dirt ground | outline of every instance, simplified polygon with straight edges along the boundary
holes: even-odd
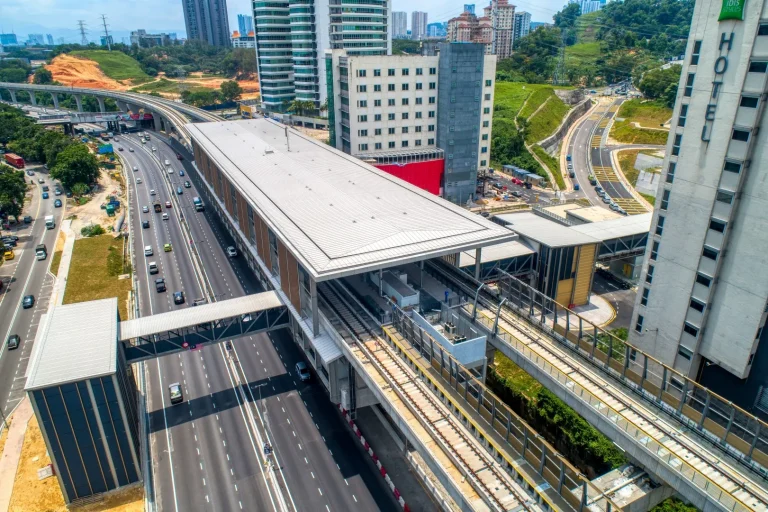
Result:
[[[82,227],[92,224],[101,224],[104,229],[108,231],[110,226],[113,226],[116,221],[125,207],[125,199],[123,186],[121,180],[114,179],[111,173],[119,171],[116,170],[103,170],[99,179],[98,186],[95,193],[85,205],[79,206],[74,206],[74,199],[68,199],[68,205],[66,214],[67,218],[73,217],[72,228],[78,238]],[[100,205],[105,202],[107,195],[117,195],[122,205],[121,210],[116,213],[114,217],[109,217],[105,211],[100,208]]]
[[[36,418],[32,417],[29,422],[25,436],[9,508],[9,512],[27,512],[31,511],[64,512],[68,511],[56,477],[50,477],[43,480],[38,479],[37,471],[52,462],[47,454],[43,438]],[[140,512],[144,510],[143,491],[142,487],[134,487],[106,496],[100,502],[77,508],[78,511],[91,512]]]
[[[328,142],[330,135],[328,130],[313,129],[309,128],[295,126],[294,128],[302,133],[315,139],[322,142]]]
[[[95,61],[73,57],[67,54],[62,54],[53,59],[51,64],[45,66],[53,75],[53,79],[59,82],[63,85],[77,87],[115,90],[119,90],[123,91],[129,89],[131,85],[126,85],[120,82],[107,77],[101,70]]]

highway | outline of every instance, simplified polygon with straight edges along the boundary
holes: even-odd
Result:
[[[31,199],[26,205],[21,216],[30,215],[33,219],[32,224],[15,224],[10,231],[3,229],[2,234],[12,234],[19,237],[14,259],[4,262],[0,269],[0,276],[3,286],[0,296],[0,330],[2,341],[0,348],[0,406],[6,418],[24,396],[24,376],[34,340],[41,317],[47,310],[55,279],[48,272],[65,207],[55,208],[54,201],[57,197],[66,202],[65,196],[55,196],[53,182],[41,165],[32,177],[25,175],[26,180],[35,179],[27,192]],[[35,245],[46,243],[48,254],[47,260],[37,261],[35,253]],[[22,343],[18,349],[8,350],[6,345],[8,337],[13,334],[19,334]],[[24,295],[35,295],[34,308],[24,309],[21,304]],[[56,229],[46,229],[44,219],[45,215],[55,215]],[[37,180],[42,177],[49,188],[50,199],[42,199],[42,185]]]
[[[395,501],[372,465],[356,444],[320,385],[296,380],[293,368],[302,355],[287,333],[282,332],[246,337],[233,343],[233,355],[240,365],[227,364],[227,352],[222,345],[175,355],[146,363],[154,486],[159,510],[350,510],[359,506],[367,510],[395,510]],[[122,155],[131,167],[139,167],[132,180],[131,224],[142,315],[191,306],[191,301],[206,295],[196,273],[178,215],[183,214],[200,255],[204,275],[216,300],[260,292],[257,280],[240,258],[228,259],[223,249],[232,243],[211,212],[194,212],[191,198],[198,195],[196,179],[189,176],[190,160],[178,161],[175,153],[152,132],[152,141],[142,146],[134,135],[122,135],[116,145],[125,147]],[[277,486],[262,465],[261,448],[266,438],[273,445],[278,468]],[[145,264],[156,260],[169,291],[157,294]],[[170,407],[167,386],[175,381],[182,384],[186,403]],[[167,222],[152,210],[152,199],[174,200]],[[186,304],[173,305],[172,292],[184,291]],[[236,393],[236,370],[250,386]],[[153,245],[154,256],[144,258],[143,246]],[[163,253],[162,244],[173,243],[173,252]],[[172,175],[163,168],[165,159],[171,161]],[[151,227],[142,230],[141,220],[149,219]],[[149,206],[150,213],[142,213],[143,205]],[[191,180],[191,188],[184,188],[185,180]],[[148,193],[152,188],[158,194],[153,198]],[[186,166],[186,176],[178,174]],[[153,157],[151,146],[158,147]],[[175,193],[181,185],[183,194]]]

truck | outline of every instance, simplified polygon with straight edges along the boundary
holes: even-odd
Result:
[[[154,200],[153,207],[155,212],[159,213],[162,211],[162,207],[160,201],[156,200],[155,202]]]
[[[38,244],[35,249],[36,256],[37,260],[45,260],[47,257],[47,248],[45,244]]]
[[[18,155],[13,153],[5,153],[4,158],[6,162],[10,165],[19,169],[24,169],[25,165],[24,159]]]
[[[55,228],[55,223],[54,216],[52,215],[46,215],[44,221],[45,219],[45,224],[47,229],[51,229]]]
[[[201,212],[199,211],[204,211],[204,205],[202,201],[199,197],[193,197],[193,202],[196,211]]]

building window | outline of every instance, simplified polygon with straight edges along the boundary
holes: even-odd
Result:
[[[740,105],[741,107],[750,108],[757,108],[758,104],[758,98],[756,97],[746,96],[742,96],[741,100],[740,101]]]
[[[684,91],[684,95],[685,97],[689,97],[692,95],[694,79],[695,79],[695,73],[688,73],[686,81],[686,83]]]
[[[391,121],[395,120],[395,113],[388,113],[388,120]]]
[[[415,146],[421,146],[422,141],[420,139],[416,139],[418,140],[415,140]]]
[[[709,229],[723,234],[726,228],[726,222],[724,222],[720,220],[714,219],[710,219]]]
[[[403,112],[402,115],[402,119],[405,120],[409,119],[409,113],[407,112]]]
[[[488,134],[483,134],[482,133],[481,140],[486,141],[488,140]]]
[[[357,76],[360,77],[366,77],[366,70],[362,69],[364,70],[357,70]]]
[[[668,209],[670,193],[670,190],[665,189],[663,192],[662,198],[660,206],[660,209],[665,211]]]
[[[409,89],[409,85],[408,83],[405,83],[401,84],[401,90],[404,91],[408,91]]]
[[[365,137],[369,136],[368,135],[368,133],[367,129],[362,129],[364,130],[358,130],[358,136]]]
[[[420,133],[422,132],[422,126],[416,126],[415,128],[415,132]]]
[[[420,82],[419,82],[415,84],[415,89],[418,90],[422,90],[423,88],[423,84]]]
[[[765,73],[768,68],[768,62],[764,61],[751,61],[749,67],[749,72],[760,73]]]
[[[676,163],[674,162],[670,162],[668,167],[668,171],[666,177],[666,182],[671,184],[674,180],[674,176],[676,167]]]
[[[734,129],[732,135],[732,139],[738,141],[748,142],[750,133],[749,131],[743,130]]]
[[[643,290],[640,302],[642,306],[647,306],[649,296],[650,292],[650,288],[644,287]]]
[[[396,145],[395,141],[389,141],[388,146],[388,148],[393,149],[397,146]]]
[[[488,122],[487,120],[482,122],[482,127],[485,128],[489,127],[489,120]]]
[[[401,147],[405,148],[408,147],[409,143],[407,140],[403,140],[401,143]]]
[[[678,120],[678,126],[683,127],[685,126],[687,115],[688,109],[688,105],[686,104],[682,104]]]
[[[736,174],[740,173],[741,167],[741,163],[726,161],[723,170],[729,172],[738,173]]]
[[[432,75],[436,75],[436,68],[429,68],[429,74]]]
[[[481,167],[485,167],[487,165],[487,161],[482,159],[480,163]]]
[[[406,127],[402,127],[402,132],[403,134],[407,134],[409,131],[409,127],[405,126]]]
[[[436,102],[436,97],[429,97],[429,104],[435,104]]]
[[[490,79],[485,81],[485,86],[488,87],[492,86],[492,79],[491,81]]]
[[[415,71],[416,75],[419,76],[423,75],[423,68],[416,68]]]
[[[380,143],[375,143],[375,149],[377,150],[381,150],[382,148],[382,144]]]
[[[680,151],[680,147],[682,139],[682,134],[675,134],[674,143],[673,141],[672,155],[677,156],[679,155]]]
[[[435,130],[435,125],[428,125],[428,131],[430,132],[434,132]]]
[[[701,40],[696,40],[694,44],[692,52],[690,64],[693,65],[697,65],[699,60],[699,56],[701,48],[702,42]]]
[[[665,221],[665,217],[660,215],[659,215],[657,223],[656,231],[656,235],[658,236],[662,236]]]
[[[381,84],[374,84],[374,92],[381,92]]]
[[[435,140],[434,138],[430,138],[429,140],[428,138],[428,143],[429,145],[433,145],[435,144]],[[432,129],[431,131],[433,131]]]
[[[379,69],[374,69],[374,77],[380,77],[381,75],[381,70]]]
[[[388,76],[395,76],[395,70],[394,68],[390,68],[389,70],[388,68]]]
[[[417,111],[415,114],[415,118],[417,119],[421,119],[423,117],[423,113],[421,111]]]
[[[428,113],[428,117],[431,118],[435,118],[436,116],[436,115],[435,111],[429,111]]]
[[[642,315],[638,315],[637,320],[635,326],[635,331],[639,333],[642,333],[643,327],[644,318]]]
[[[395,91],[395,84],[391,84],[393,83],[389,84],[388,85],[388,91],[392,92]]]
[[[362,151],[367,151],[368,149],[368,144],[359,144],[359,150]]]
[[[716,200],[720,202],[727,204],[732,204],[734,197],[734,193],[729,191],[722,190],[718,190],[716,196]]]
[[[388,101],[388,106],[395,106],[395,99],[393,98],[389,98]]]
[[[382,132],[381,128],[376,128],[375,131],[375,136],[379,136],[383,133]]]
[[[691,360],[693,355],[693,352],[685,347],[681,346],[679,346],[678,354],[687,360]]]
[[[415,104],[418,105],[422,105],[423,103],[423,99],[422,97],[419,97],[415,98]]]
[[[396,127],[389,127],[388,130],[388,134],[391,135],[395,134]],[[393,113],[392,115],[394,115]]]
[[[367,106],[367,100],[359,100],[358,102],[358,106],[362,108],[366,108]]]
[[[490,107],[484,107],[483,112],[483,114],[490,114]]]
[[[402,98],[402,105],[405,106],[409,105],[409,98],[405,97],[407,98]]]
[[[698,336],[698,332],[699,332],[698,328],[687,322],[685,322],[683,331],[687,333],[695,338]]]
[[[367,115],[359,115],[358,117],[358,121],[361,122],[367,122]]]
[[[646,275],[646,282],[651,285],[653,278],[654,271],[654,267],[653,265],[649,265]]]
[[[375,101],[374,99],[374,107],[381,107],[381,101],[380,99],[376,99]],[[380,114],[377,115],[379,119],[376,120],[380,120]]]
[[[488,148],[484,146],[484,147],[481,148],[481,152],[482,154],[486,154],[488,152]]]
[[[409,68],[403,68],[402,71],[402,76],[409,76]]]
[[[434,82],[430,82],[429,85],[429,89],[431,90],[435,90],[436,88],[436,83]]]
[[[490,101],[491,99],[491,94],[489,93],[484,95],[484,99],[487,101]]]
[[[696,281],[698,284],[702,284],[703,286],[710,287],[712,280],[711,278],[703,274],[699,273],[697,273]]]
[[[758,32],[758,36],[764,36],[768,35],[768,23],[761,23],[759,26]]]
[[[658,256],[658,251],[660,246],[660,242],[658,241],[653,241],[652,248],[650,256],[650,259],[655,260],[657,260]]]
[[[690,307],[691,308],[701,313],[703,313],[705,308],[705,304],[700,301],[697,300],[692,298],[689,305]]]
[[[702,256],[711,260],[716,261],[718,257],[719,253],[717,250],[707,246],[704,246],[702,252]]]
[[[358,92],[362,93],[367,92],[367,85],[358,85]]]

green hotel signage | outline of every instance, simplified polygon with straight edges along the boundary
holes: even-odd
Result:
[[[722,5],[720,15],[717,21],[730,20],[744,20],[744,11],[746,0],[722,0]]]

